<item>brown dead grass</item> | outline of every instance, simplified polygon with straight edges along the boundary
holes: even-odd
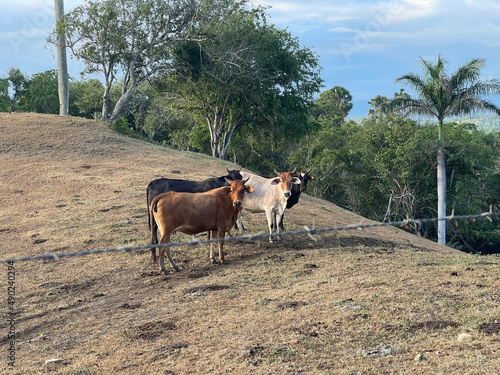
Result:
[[[0,372],[15,374],[424,374],[496,374],[500,372],[500,340],[497,323],[500,319],[500,259],[467,255],[414,236],[394,227],[322,235],[314,242],[308,236],[289,237],[274,246],[266,242],[226,243],[228,266],[211,266],[206,248],[174,248],[172,254],[183,270],[165,277],[151,268],[148,251],[97,255],[46,262],[35,261],[16,264],[16,369],[7,368],[7,340],[3,334],[0,362]],[[0,258],[148,243],[145,190],[149,181],[161,176],[190,179],[201,179],[221,175],[234,165],[197,154],[181,152],[116,135],[101,123],[82,119],[34,114],[0,114]],[[297,230],[307,226],[326,227],[358,223],[363,219],[332,204],[306,195],[285,217],[286,229]],[[244,214],[245,226],[252,232],[266,231],[265,215]],[[7,306],[6,265],[0,280],[0,290],[4,291],[2,306]],[[469,342],[457,342],[458,335],[468,331],[474,338]],[[45,359],[60,358],[64,363],[44,366]],[[6,313],[0,324],[3,333],[7,330]],[[427,360],[413,361],[420,352]]]

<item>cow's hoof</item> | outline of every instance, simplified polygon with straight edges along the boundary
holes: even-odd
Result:
[[[226,260],[221,260],[220,263],[224,265],[226,265],[230,263]]]
[[[160,271],[165,275],[169,275],[169,272],[165,269],[165,270]]]
[[[176,267],[174,268],[176,272],[180,272],[182,270],[178,267]]]

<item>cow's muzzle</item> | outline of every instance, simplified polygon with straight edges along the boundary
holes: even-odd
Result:
[[[233,204],[233,206],[238,207],[242,206],[241,205],[241,201],[234,201]]]

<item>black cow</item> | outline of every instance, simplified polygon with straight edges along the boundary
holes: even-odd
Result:
[[[307,184],[309,180],[314,180],[314,177],[307,172],[299,172],[298,177],[302,183],[300,185],[296,184],[292,184],[291,196],[288,198],[286,208],[289,209],[293,207],[294,205],[298,203],[301,192],[307,190]],[[280,227],[284,231],[283,221],[284,213],[281,218]],[[276,218],[274,218],[274,222],[276,223]]]
[[[225,186],[229,186],[229,183],[225,180],[241,180],[242,178],[240,171],[242,170],[228,170],[227,168],[228,175],[220,177],[211,178],[201,181],[192,181],[177,179],[172,179],[162,178],[151,181],[147,188],[148,220],[148,225],[153,237],[157,239],[157,227],[156,223],[151,223],[150,216],[150,207],[151,203],[156,196],[162,193],[170,191],[195,193],[198,192],[204,192]],[[155,249],[152,249],[152,256],[155,253]]]

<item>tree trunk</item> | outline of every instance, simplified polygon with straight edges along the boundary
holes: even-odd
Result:
[[[438,152],[437,161],[437,178],[438,200],[438,219],[443,219],[446,215],[446,181],[445,158],[445,152],[443,147],[441,147]],[[446,244],[446,220],[438,220],[438,244]]]
[[[106,82],[103,97],[102,115],[102,119],[105,121],[109,120],[108,119],[109,105],[109,100],[110,84]]]
[[[109,119],[112,121],[116,120],[118,116],[124,107],[127,103],[129,99],[135,91],[137,87],[137,85],[136,84],[132,84],[128,90],[123,94],[117,102]]]
[[[62,116],[68,115],[69,101],[69,90],[68,75],[66,51],[66,41],[65,32],[63,30],[57,34],[57,52],[58,74],[58,89],[60,108],[59,114]],[[56,27],[58,27],[58,22],[64,17],[64,0],[54,0],[55,11]]]

